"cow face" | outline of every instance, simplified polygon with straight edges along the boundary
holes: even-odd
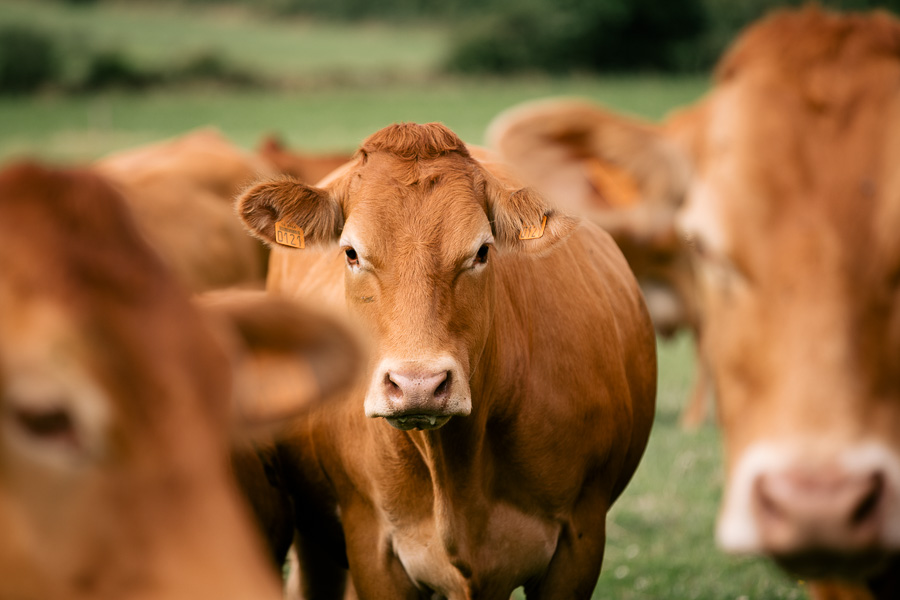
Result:
[[[900,158],[900,97],[893,83],[900,77],[900,24],[886,15],[841,17],[811,10],[774,17],[750,31],[723,61],[715,90],[704,101],[673,122],[672,132],[688,147],[696,174],[679,222],[697,254],[705,314],[704,341],[715,376],[727,457],[728,481],[717,533],[720,544],[728,550],[767,553],[802,574],[857,577],[877,567],[884,554],[900,549],[900,387],[896,361],[900,353],[900,307],[897,284],[900,249],[895,231],[900,215],[900,183],[891,166]]]
[[[233,398],[242,414],[255,423],[266,420],[265,395],[277,395],[276,417],[291,414],[283,389],[303,390],[301,402],[320,397],[336,387],[333,372],[320,373],[326,364],[342,372],[353,367],[354,351],[345,333],[336,335],[269,300],[241,298],[217,302],[216,317],[203,318],[141,238],[119,197],[95,175],[19,165],[0,173],[0,531],[0,598],[115,598],[280,597],[278,582],[272,577],[228,469],[229,444],[237,424],[229,405]]]
[[[279,242],[275,222],[288,223],[304,233],[306,243],[337,243],[345,261],[344,289],[349,310],[365,327],[375,342],[364,411],[368,417],[383,417],[399,429],[437,429],[456,416],[467,416],[473,408],[469,381],[487,343],[492,324],[492,274],[497,251],[542,251],[568,232],[573,222],[554,214],[537,194],[502,183],[470,155],[464,144],[444,126],[405,124],[387,128],[366,139],[353,165],[325,189],[311,188],[291,179],[262,183],[241,197],[239,211],[252,230],[271,243]]]

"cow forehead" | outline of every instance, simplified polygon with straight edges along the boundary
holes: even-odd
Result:
[[[809,9],[790,13],[780,13],[761,22],[742,36],[718,66],[716,88],[691,116],[689,149],[703,193],[715,195],[721,238],[727,238],[732,246],[744,247],[748,244],[731,240],[743,230],[770,232],[795,214],[813,215],[846,232],[873,229],[875,207],[895,202],[897,187],[886,181],[893,169],[889,167],[890,148],[899,140],[894,132],[898,100],[895,83],[900,74],[900,22],[884,13],[846,16]]]
[[[721,84],[708,98],[702,117],[693,124],[698,142],[692,149],[696,175],[678,222],[687,234],[700,236],[712,250],[732,256],[737,262],[784,261],[784,252],[815,253],[817,264],[834,266],[835,261],[858,261],[866,257],[893,262],[891,257],[900,254],[900,245],[883,224],[896,221],[900,194],[900,184],[889,165],[900,153],[896,120],[900,115],[900,96],[875,93],[859,100],[850,113],[839,107],[824,109],[810,104],[798,90],[766,72],[756,72]],[[770,266],[758,264],[760,271]]]
[[[454,254],[467,253],[491,234],[483,193],[479,186],[471,160],[460,156],[447,156],[425,160],[408,160],[385,153],[370,155],[357,172],[350,193],[344,237],[354,239],[371,253],[379,255],[386,253],[401,257],[406,253],[417,254],[426,249],[429,253],[447,252]]]

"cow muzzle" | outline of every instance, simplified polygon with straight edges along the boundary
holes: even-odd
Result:
[[[456,361],[448,356],[429,361],[383,361],[375,371],[365,402],[365,412],[368,417],[383,417],[395,428],[403,430],[431,430],[440,428],[455,416],[467,416],[471,411],[471,394],[468,383]]]
[[[871,444],[847,449],[827,460],[806,456],[798,451],[773,445],[760,445],[747,451],[731,479],[717,531],[720,544],[727,550],[763,554],[772,558],[788,571],[804,577],[835,577],[853,579],[867,576],[900,547],[900,461],[883,446]]]

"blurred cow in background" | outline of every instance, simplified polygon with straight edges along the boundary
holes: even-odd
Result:
[[[640,284],[657,332],[664,337],[670,337],[684,328],[693,334],[697,350],[694,389],[681,419],[685,427],[696,427],[705,420],[711,393],[709,375],[701,351],[702,313],[697,295],[694,269],[685,241],[676,231],[675,216],[688,190],[690,172],[688,164],[669,141],[663,138],[658,127],[604,110],[592,103],[572,98],[530,102],[507,110],[496,117],[488,128],[487,141],[516,171],[519,177],[538,188],[564,210],[585,216],[607,230],[618,244]]]
[[[133,210],[140,229],[179,277],[192,290],[197,292],[235,286],[261,285],[265,278],[268,253],[260,243],[248,235],[233,211],[233,197],[244,187],[259,177],[270,176],[276,172],[266,161],[237,147],[214,129],[201,129],[173,139],[117,153],[97,161],[93,168],[114,183]]]
[[[268,247],[248,235],[234,212],[233,199],[245,187],[258,179],[280,174],[292,175],[307,183],[314,183],[348,159],[350,155],[325,155],[303,154],[286,150],[272,135],[265,138],[256,154],[238,148],[214,128],[203,128],[168,140],[118,152],[97,161],[92,168],[115,183],[130,205],[145,236],[190,289],[197,292],[232,287],[261,287],[265,278],[268,258]]]
[[[0,553],[0,597],[21,600],[226,599],[281,598],[279,580],[268,565],[229,468],[229,450],[234,439],[246,439],[245,429],[289,417],[348,385],[359,356],[349,336],[329,321],[303,313],[280,299],[240,295],[210,299],[208,313],[202,315],[140,234],[125,204],[104,179],[86,171],[55,171],[32,165],[17,165],[0,172]]]
[[[900,254],[900,20],[885,12],[841,15],[811,8],[775,14],[749,29],[718,64],[714,89],[701,101],[671,118],[658,133],[638,124],[632,139],[651,138],[634,147],[634,156],[646,156],[646,147],[664,143],[681,151],[672,165],[660,160],[660,173],[680,174],[685,160],[691,167],[690,188],[676,218],[694,253],[702,305],[704,351],[713,371],[727,459],[727,484],[717,530],[718,541],[725,550],[769,555],[791,571],[811,578],[843,580],[812,586],[816,598],[897,598],[900,544]],[[591,130],[622,126],[599,111]]]

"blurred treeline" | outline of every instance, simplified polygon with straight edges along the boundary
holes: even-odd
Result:
[[[346,20],[436,20],[453,23],[456,29],[455,42],[445,67],[453,71],[486,73],[545,72],[552,73],[625,71],[696,72],[707,71],[739,30],[774,8],[810,4],[809,0],[384,0],[239,0],[273,13],[306,15],[322,18]],[[820,6],[842,10],[861,10],[880,8],[900,12],[900,0],[818,0]],[[197,3],[222,3],[228,0],[182,0]]]
[[[546,73],[554,75],[613,72],[707,72],[725,47],[744,26],[775,8],[806,4],[807,0],[439,0],[166,0],[165,5],[218,7],[233,5],[262,18],[278,19],[284,16],[346,22],[426,23],[451,32],[447,55],[436,69],[445,72],[487,74]],[[270,84],[256,75],[214,53],[186,56],[181,63],[157,69],[140,66],[119,50],[85,47],[79,50],[77,76],[66,75],[60,64],[74,62],[52,34],[21,24],[0,27],[0,94],[28,93],[48,87],[66,92],[96,91],[112,87],[136,88],[207,81],[234,86]],[[880,8],[900,12],[900,0],[819,0],[818,5],[843,10]],[[130,3],[149,5],[149,0],[40,0],[45,3],[99,6]]]

